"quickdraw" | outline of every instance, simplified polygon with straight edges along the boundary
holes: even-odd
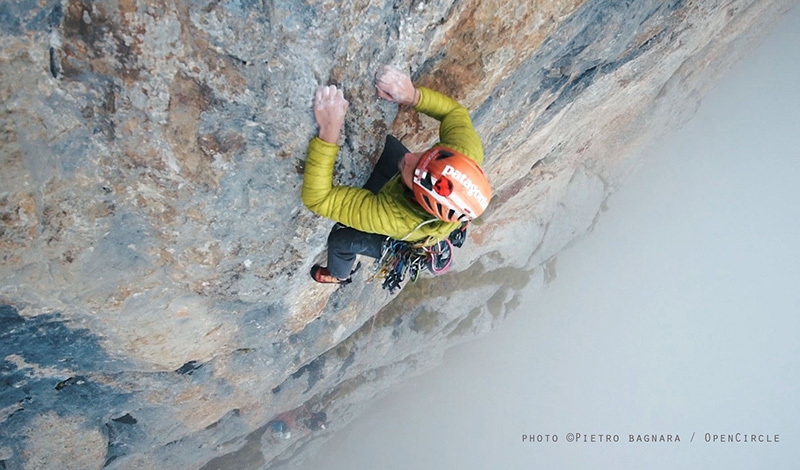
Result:
[[[430,246],[426,246],[387,238],[383,244],[381,257],[375,262],[372,275],[370,280],[377,278],[382,280],[382,288],[388,290],[392,294],[401,287],[402,282],[408,277],[412,283],[417,280],[421,271],[428,269],[435,274],[441,274],[449,268],[451,251],[448,247],[452,246],[448,240],[443,241]],[[445,255],[445,263],[442,267],[441,259]]]

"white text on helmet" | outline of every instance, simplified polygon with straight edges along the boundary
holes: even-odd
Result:
[[[464,174],[449,165],[445,165],[442,176],[448,176],[457,181],[466,189],[468,195],[476,200],[480,205],[482,209],[485,209],[488,204],[488,200],[477,185],[476,185]]]

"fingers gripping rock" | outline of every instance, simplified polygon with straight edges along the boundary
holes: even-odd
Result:
[[[320,86],[315,93],[314,104],[314,114],[320,129],[319,136],[321,139],[331,143],[337,143],[343,125],[346,112],[349,105],[348,101],[344,97],[343,92],[334,85]]]
[[[376,85],[379,96],[384,99],[406,105],[416,105],[416,90],[409,76],[399,69],[392,66],[385,65],[380,68],[376,75]]]
[[[314,103],[315,110],[321,110],[325,108],[340,109],[346,109],[349,104],[343,95],[343,91],[334,85],[329,85],[327,86],[319,86],[316,92]]]

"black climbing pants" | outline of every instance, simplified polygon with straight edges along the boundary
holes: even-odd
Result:
[[[380,258],[383,242],[387,239],[386,235],[367,233],[336,223],[328,236],[328,269],[331,275],[341,279],[349,277],[357,255],[364,255],[374,258]],[[376,194],[393,177],[398,173],[398,163],[409,150],[397,139],[393,136],[387,135],[385,145],[381,155],[363,188],[367,189]]]

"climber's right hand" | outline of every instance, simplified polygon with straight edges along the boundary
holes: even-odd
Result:
[[[329,143],[338,144],[339,138],[344,122],[344,118],[349,105],[349,102],[344,98],[342,90],[333,85],[319,87],[316,92],[314,102],[314,112],[316,120],[319,126],[319,138]]]
[[[376,74],[376,86],[378,95],[382,98],[399,104],[416,106],[419,101],[419,93],[411,81],[410,76],[398,69],[389,65],[385,65],[380,68]]]

